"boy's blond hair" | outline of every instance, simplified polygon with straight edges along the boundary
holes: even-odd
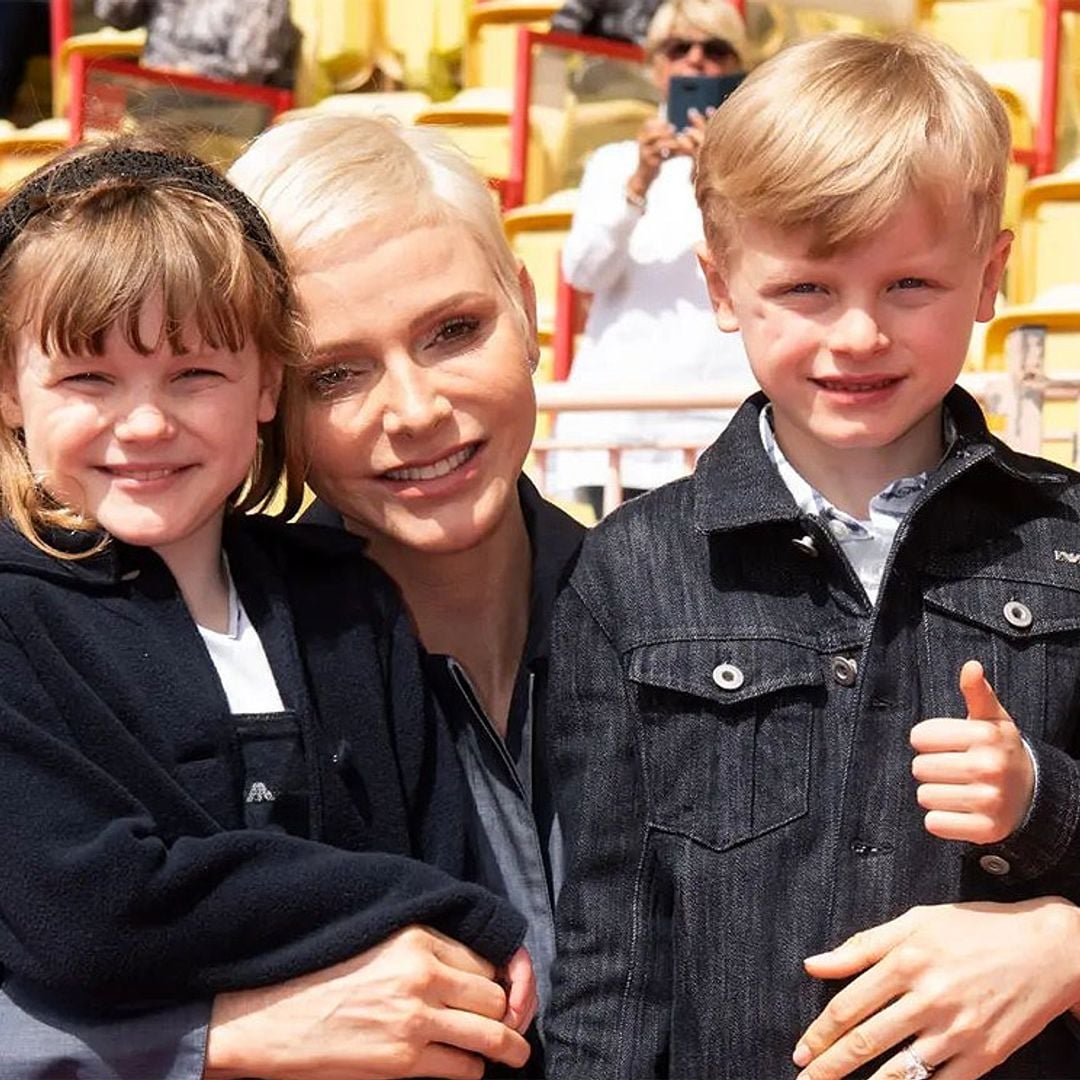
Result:
[[[649,24],[644,44],[646,54],[650,59],[669,38],[705,36],[721,38],[729,43],[744,63],[748,60],[748,47],[745,23],[737,9],[727,0],[667,0],[655,12]]]
[[[813,229],[813,251],[822,254],[873,236],[911,193],[929,199],[936,212],[965,214],[970,226],[974,251],[986,251],[999,231],[1010,140],[1008,116],[993,90],[974,68],[946,46],[910,33],[882,40],[851,34],[834,34],[791,45],[755,71],[710,120],[698,161],[696,189],[710,251],[720,262],[737,238],[739,219],[754,218],[783,229]]]
[[[297,367],[308,350],[306,332],[283,263],[274,264],[252,243],[234,212],[218,199],[164,179],[115,175],[101,178],[82,189],[41,195],[40,206],[0,257],[0,370],[11,380],[20,344],[29,333],[46,355],[99,356],[111,328],[117,328],[131,347],[145,355],[163,346],[180,355],[202,344],[238,352],[251,340],[263,361]],[[59,558],[72,557],[50,545],[45,534],[49,528],[82,531],[97,529],[96,523],[52,499],[33,476],[20,433],[0,423],[0,512],[37,546]],[[291,426],[298,423],[297,410],[281,400],[275,419],[259,426],[258,451],[247,483],[229,502],[239,510],[264,508],[282,483]],[[82,146],[62,155],[25,182],[40,184],[71,163],[128,150],[162,152],[160,145],[121,139],[98,147]],[[146,303],[160,298],[165,314],[159,341],[142,339],[139,317]],[[299,506],[301,490],[297,484],[285,496],[289,511]]]

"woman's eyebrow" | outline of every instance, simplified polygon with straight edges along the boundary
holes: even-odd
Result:
[[[410,326],[415,329],[431,323],[442,316],[456,311],[464,306],[480,303],[490,303],[494,300],[490,293],[478,290],[463,290],[437,302],[413,318],[410,322]]]

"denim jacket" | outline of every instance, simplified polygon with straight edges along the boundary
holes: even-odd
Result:
[[[764,396],[748,401],[691,476],[628,504],[591,533],[556,612],[550,707],[558,806],[571,855],[558,914],[554,1000],[548,1019],[549,1075],[556,1078],[670,1077],[773,1080],[795,1074],[790,1057],[799,1034],[838,988],[807,977],[801,960],[916,905],[975,899],[1008,901],[1055,893],[1080,901],[1080,737],[1080,476],[1066,468],[1016,453],[988,434],[975,401],[957,388],[945,400],[957,426],[957,441],[898,530],[875,607],[831,535],[816,518],[802,515],[762,447],[757,424]],[[1036,754],[1038,778],[1032,811],[1020,829],[1000,845],[977,847],[934,838],[925,831],[911,773],[910,729],[923,717],[965,715],[957,674],[966,659],[977,658]],[[1002,1077],[1080,1077],[1080,1045],[1060,1020],[990,1075]]]

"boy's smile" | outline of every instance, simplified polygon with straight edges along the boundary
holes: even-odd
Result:
[[[740,223],[723,272],[706,260],[706,271],[720,328],[742,332],[754,374],[772,402],[776,436],[787,458],[810,483],[829,497],[829,488],[850,489],[842,477],[856,473],[864,478],[868,499],[893,479],[932,468],[941,455],[940,405],[962,369],[973,323],[990,319],[1011,237],[1002,231],[986,253],[977,253],[962,207],[948,206],[939,214],[928,200],[910,196],[877,235],[821,257],[812,253],[813,235],[809,230],[787,231],[755,219]],[[864,515],[865,505],[851,511]]]

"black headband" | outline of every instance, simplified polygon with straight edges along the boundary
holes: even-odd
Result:
[[[156,181],[202,194],[227,208],[237,219],[245,236],[278,272],[284,273],[284,259],[265,220],[253,202],[212,168],[196,158],[187,155],[140,149],[113,149],[94,152],[69,160],[43,173],[23,186],[0,210],[0,257],[35,216],[49,209],[54,198],[88,190],[100,182],[109,180]]]

